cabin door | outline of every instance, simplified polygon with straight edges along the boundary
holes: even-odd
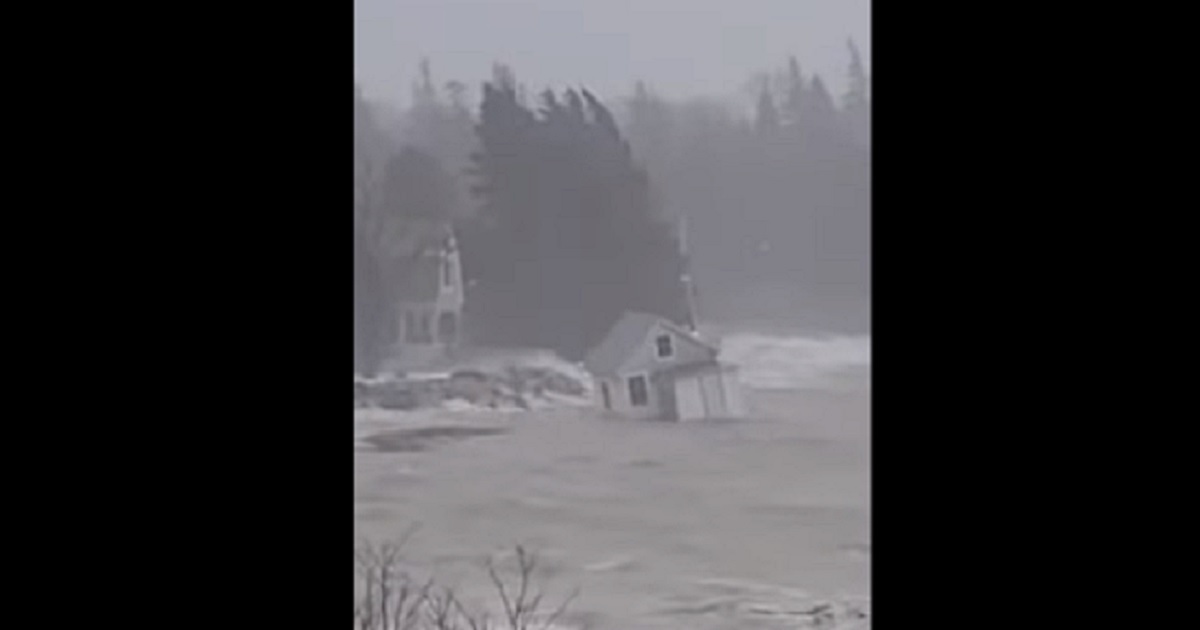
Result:
[[[674,379],[668,377],[660,379],[657,384],[658,390],[660,411],[664,419],[673,420],[679,419],[676,396]]]
[[[719,374],[710,374],[705,374],[700,377],[700,387],[703,397],[706,416],[711,417],[718,417],[726,415],[726,406],[724,396],[723,385]]]
[[[676,378],[674,395],[676,418],[683,420],[692,420],[702,418],[706,416],[704,397],[700,380],[697,375],[684,375]]]

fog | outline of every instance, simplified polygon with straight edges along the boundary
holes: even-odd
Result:
[[[823,75],[837,94],[845,90],[845,38],[853,37],[868,60],[871,53],[870,1],[864,0],[510,0],[355,0],[355,76],[368,98],[399,104],[408,99],[410,83],[417,78],[416,61],[431,56],[442,75],[475,85],[489,77],[491,63],[500,59],[510,64],[533,85],[563,87],[585,83],[599,94],[612,95],[627,92],[636,80],[645,80],[670,98],[730,94],[753,72],[794,54],[809,68]]]
[[[855,334],[869,330],[870,159],[869,20],[865,3],[792,2],[698,3],[654,2],[647,5],[591,2],[360,2],[356,6],[356,213],[360,228],[358,335],[385,355],[396,314],[385,312],[399,296],[384,294],[405,271],[402,252],[440,223],[452,222],[462,242],[463,270],[473,293],[463,308],[476,341],[551,347],[577,358],[622,311],[635,308],[675,319],[791,326]],[[524,263],[532,272],[514,274]]]
[[[585,0],[355,0],[354,210],[353,214],[357,581],[356,628],[486,628],[870,628],[871,64],[869,2],[829,0]],[[538,548],[542,574],[556,588],[583,590],[558,612],[515,608],[508,595],[526,592],[526,549],[503,555],[514,543]],[[426,528],[402,553],[384,543],[418,522]],[[508,582],[474,554],[505,560],[515,582]],[[426,578],[440,589],[415,591]]]

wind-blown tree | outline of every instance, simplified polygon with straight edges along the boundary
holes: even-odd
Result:
[[[506,340],[518,336],[523,296],[505,291],[528,273],[526,242],[531,230],[536,227],[536,218],[528,216],[536,208],[534,190],[525,183],[532,181],[534,164],[528,148],[530,131],[535,122],[533,114],[517,104],[515,82],[497,66],[492,82],[484,84],[480,114],[481,122],[476,128],[481,149],[471,157],[472,194],[480,203],[473,220],[460,227],[464,272],[469,286],[466,308],[474,335],[483,340]]]
[[[452,214],[458,218],[468,217],[473,208],[470,193],[470,182],[467,172],[470,162],[470,155],[478,148],[465,85],[456,81],[447,81],[439,91],[428,60],[423,60],[420,65],[420,78],[412,87],[412,104],[404,116],[400,132],[403,143],[421,149],[435,158],[453,181]]]
[[[481,203],[478,217],[464,233],[464,268],[470,283],[468,302],[478,334],[491,343],[553,347],[567,358],[578,358],[603,335],[623,309],[646,310],[680,321],[687,316],[681,276],[685,265],[671,229],[653,207],[648,176],[638,167],[609,110],[587,91],[544,92],[537,112],[525,106],[511,74],[499,68],[493,81],[485,84],[478,131],[481,148],[474,161]]]
[[[495,66],[492,80],[470,94],[460,82],[438,82],[424,63],[402,122],[369,161],[359,159],[359,114],[356,108],[356,171],[375,173],[367,206],[384,205],[388,160],[405,143],[435,157],[458,190],[451,212],[460,231],[468,289],[468,324],[485,342],[544,345],[575,355],[625,307],[674,313],[683,300],[674,288],[684,265],[665,218],[688,218],[689,271],[697,283],[700,313],[718,321],[763,316],[807,324],[840,326],[860,313],[870,287],[870,100],[866,67],[850,41],[849,89],[835,101],[820,78],[791,58],[772,71],[754,75],[747,100],[739,104],[700,98],[674,102],[657,96],[651,86],[637,83],[618,127],[608,109],[581,89],[527,95],[506,66]],[[417,185],[425,177],[413,176],[409,196],[435,198]],[[363,241],[380,237],[380,230],[364,228]],[[852,313],[837,305],[844,295]],[[356,287],[369,282],[356,272]],[[382,265],[380,275],[400,262]],[[424,168],[410,158],[408,168]]]

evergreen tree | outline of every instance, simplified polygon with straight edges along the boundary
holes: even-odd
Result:
[[[680,277],[684,267],[669,226],[659,218],[652,205],[648,177],[637,167],[610,111],[588,90],[566,90],[559,99],[553,92],[543,92],[537,113],[523,106],[511,75],[498,72],[495,81],[485,85],[478,132],[482,149],[474,160],[482,207],[464,242],[465,268],[473,288],[467,299],[485,338],[492,342],[550,347],[570,358],[580,358],[589,346],[597,342],[624,309],[649,310],[679,321],[687,313]]]
[[[786,121],[793,126],[800,125],[808,107],[808,91],[798,62],[795,57],[789,57],[786,81],[786,90],[784,100],[784,107]]]
[[[848,89],[843,98],[843,109],[847,111],[854,111],[868,107],[868,88],[869,84],[859,51],[851,38],[848,42],[851,59],[848,73],[849,77]]]
[[[398,221],[427,221],[441,223],[451,219],[453,198],[452,183],[449,176],[442,168],[436,157],[425,151],[411,146],[406,146],[388,162],[385,174],[384,195],[388,213]]]
[[[830,292],[865,294],[869,283],[870,167],[867,143],[855,142],[843,112],[838,112],[822,78],[803,74],[796,59],[787,59],[779,72],[755,75],[751,84],[749,116],[740,121],[721,113],[721,108],[698,101],[661,104],[672,121],[668,142],[647,142],[638,120],[645,121],[645,90],[635,91],[629,114],[631,139],[638,149],[668,143],[676,148],[655,164],[655,181],[671,204],[673,214],[688,216],[693,270],[702,300],[701,311],[714,318],[785,317],[796,303],[777,300],[794,294],[824,305],[826,300],[814,297]],[[772,125],[771,104],[779,115],[779,133],[761,133]],[[763,77],[777,76],[766,89]]]
[[[429,59],[423,58],[419,65],[419,80],[414,85],[412,91],[412,96],[414,108],[417,109],[436,107],[437,103],[437,93],[434,87]]]
[[[843,99],[843,116],[850,132],[860,144],[870,147],[871,125],[869,97],[869,82],[858,50],[853,41],[848,39],[851,60],[849,70],[849,85],[848,90]]]
[[[763,136],[774,136],[778,133],[780,126],[780,114],[776,107],[768,86],[764,85],[760,92],[756,109],[755,128],[758,133]]]
[[[466,171],[470,164],[470,155],[477,147],[471,114],[465,102],[465,87],[460,83],[452,81],[444,85],[445,100],[439,94],[429,61],[424,59],[420,65],[420,79],[414,83],[412,94],[413,105],[406,114],[402,134],[404,142],[431,155],[453,180],[451,213],[456,219],[468,216],[473,210]]]
[[[805,123],[823,131],[831,129],[836,121],[837,109],[834,100],[819,76],[814,76],[809,93],[811,95]]]

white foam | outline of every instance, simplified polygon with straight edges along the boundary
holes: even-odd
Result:
[[[723,360],[738,366],[744,385],[760,388],[802,388],[827,386],[831,378],[853,373],[865,373],[871,366],[871,340],[869,335],[855,336],[790,336],[753,333],[729,333],[721,338],[721,356]]]
[[[631,555],[621,555],[610,559],[589,564],[584,566],[584,570],[590,572],[608,572],[625,570],[635,566],[636,561]]]

